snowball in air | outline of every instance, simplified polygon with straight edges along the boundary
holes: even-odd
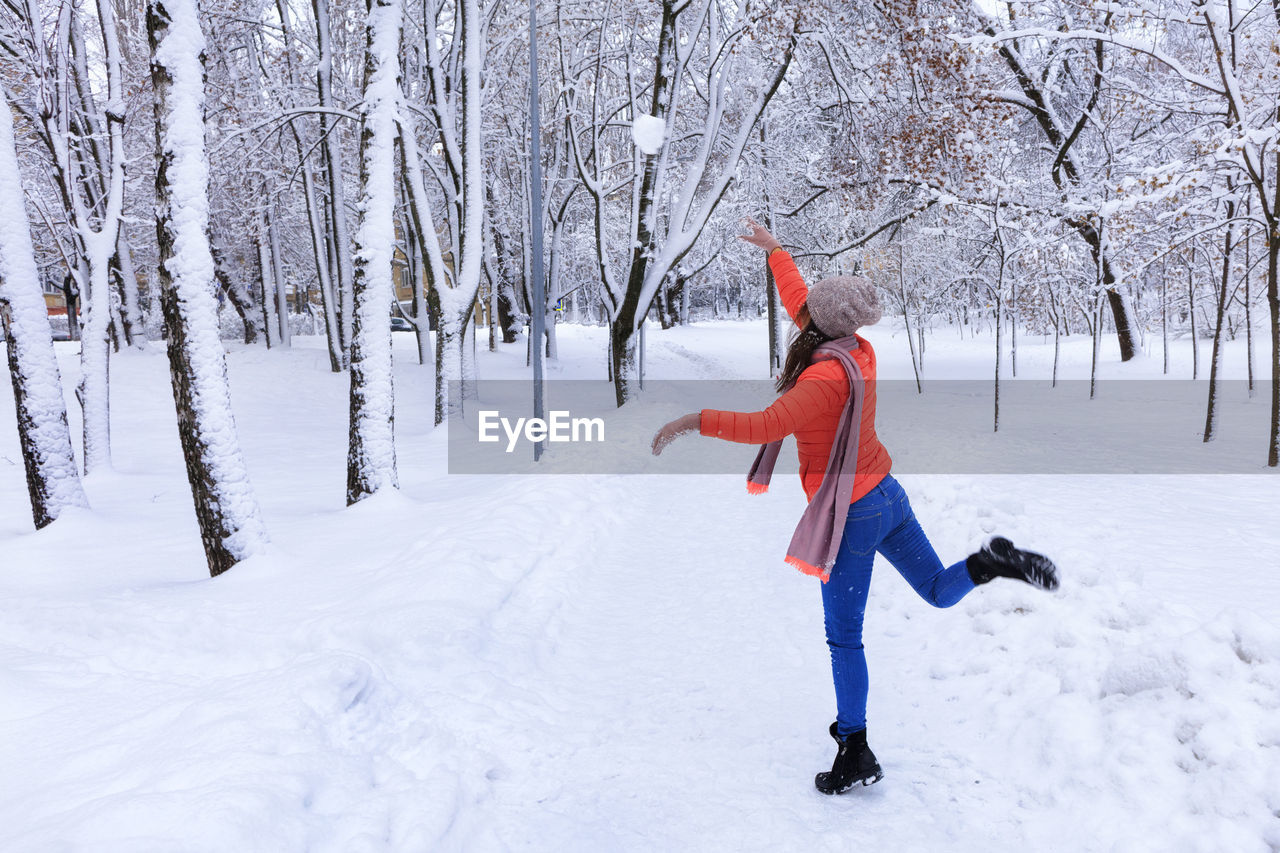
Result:
[[[636,116],[633,122],[631,131],[633,139],[637,147],[646,155],[656,155],[661,149],[664,142],[665,132],[665,122],[657,117],[645,114]]]

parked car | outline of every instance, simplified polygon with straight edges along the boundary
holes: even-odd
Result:
[[[392,317],[409,318],[414,317],[414,306],[411,300],[398,301],[398,308],[392,307]],[[436,331],[436,317],[430,312],[424,310],[424,327],[433,332]]]
[[[50,314],[49,319],[52,335],[54,341],[68,341],[72,340],[67,314],[63,313],[61,314]]]
[[[410,332],[414,331],[413,325],[403,317],[397,316],[392,316],[390,320],[392,332]]]

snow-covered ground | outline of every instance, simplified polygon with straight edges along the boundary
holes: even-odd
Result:
[[[448,476],[444,431],[431,428],[431,371],[413,363],[410,336],[396,336],[397,450],[402,490],[344,509],[347,377],[329,374],[325,349],[308,338],[281,352],[232,345],[229,362],[238,429],[272,542],[268,552],[210,581],[190,505],[162,347],[119,355],[112,364],[114,470],[87,479],[92,511],[76,512],[37,534],[30,523],[10,395],[0,394],[0,804],[0,850],[91,850],[1155,850],[1280,850],[1280,480],[1271,472],[1248,476],[901,476],[923,525],[944,558],[960,558],[995,530],[1054,556],[1065,580],[1057,595],[996,582],[947,611],[928,608],[886,564],[877,564],[865,637],[872,675],[869,738],[887,774],[882,784],[830,799],[811,784],[834,754],[825,729],[835,713],[817,582],[783,565],[781,556],[805,500],[795,478],[779,478],[768,496],[748,497],[738,476]],[[648,334],[650,377],[764,378],[764,325],[724,322]],[[927,376],[987,378],[992,343],[943,330],[928,341]],[[561,356],[550,377],[604,377],[603,329],[560,327]],[[904,337],[872,328],[884,378],[912,375]],[[524,377],[524,341],[479,359],[485,378]],[[1053,345],[1032,337],[1019,342],[1019,374],[1046,376]],[[1160,376],[1160,352],[1120,366],[1105,345],[1104,376]],[[1064,346],[1064,376],[1087,377],[1089,341],[1073,337]],[[73,344],[58,344],[67,391],[79,377]],[[1176,376],[1190,377],[1190,349],[1181,341],[1171,362]],[[1229,375],[1243,375],[1243,342],[1226,354]],[[74,436],[79,411],[68,393]]]

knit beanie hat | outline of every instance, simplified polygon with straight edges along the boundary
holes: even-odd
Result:
[[[882,311],[877,290],[869,280],[860,276],[841,276],[821,280],[810,288],[806,303],[811,318],[820,331],[833,338],[845,337],[854,333],[859,327],[873,325],[881,319]]]

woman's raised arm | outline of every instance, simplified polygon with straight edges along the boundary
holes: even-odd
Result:
[[[797,326],[803,327],[806,317],[802,317],[800,311],[807,298],[808,290],[799,271],[790,255],[770,232],[753,219],[747,216],[745,222],[753,231],[747,235],[739,235],[740,239],[764,249],[767,253],[768,260],[784,308]]]

